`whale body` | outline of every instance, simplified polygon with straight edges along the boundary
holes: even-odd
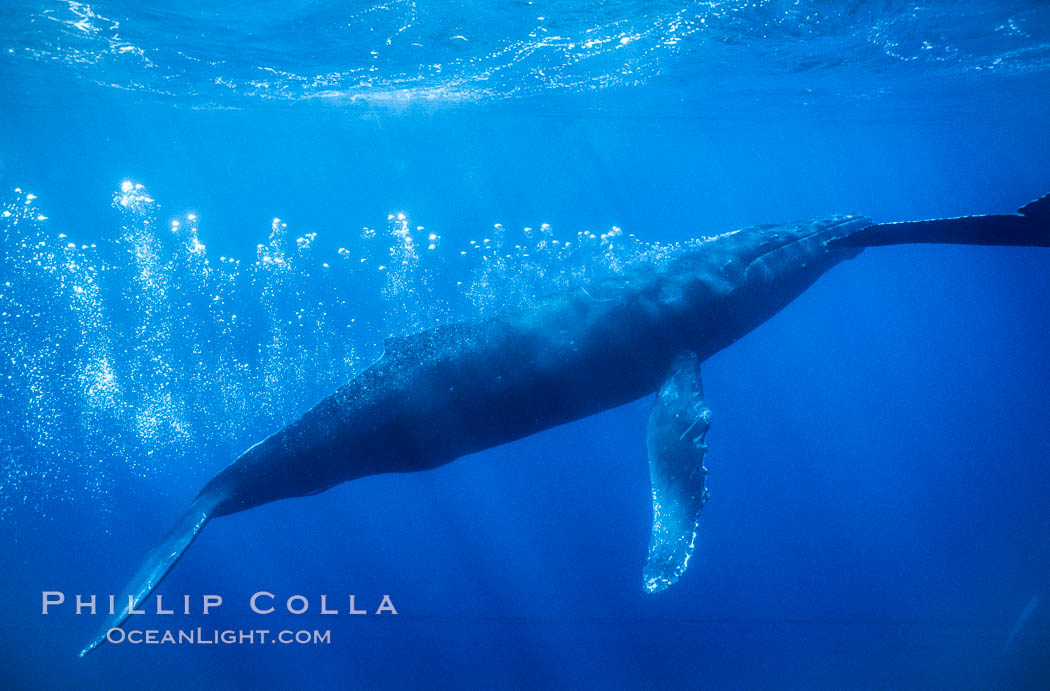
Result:
[[[252,446],[208,483],[137,572],[117,602],[120,608],[81,652],[82,657],[101,644],[156,587],[210,519],[280,499],[314,494],[353,479],[379,473],[420,471],[657,393],[646,432],[653,500],[653,525],[642,587],[654,593],[675,583],[689,564],[700,513],[706,501],[704,454],[711,415],[704,402],[700,364],[780,311],[832,267],[873,246],[912,243],[1050,246],[1050,198],[1049,194],[1012,213],[876,225],[867,217],[840,215],[794,224],[756,226],[698,240],[673,257],[534,301],[526,308],[472,321],[451,324],[386,341],[380,359],[285,428]]]

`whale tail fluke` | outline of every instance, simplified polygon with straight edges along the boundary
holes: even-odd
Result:
[[[1050,192],[1024,206],[1019,210],[1019,214],[1037,221],[1042,222],[1050,235]]]
[[[149,595],[160,583],[207,523],[218,503],[218,499],[212,494],[203,494],[198,496],[190,506],[180,517],[164,538],[150,553],[116,601],[116,612],[109,617],[91,642],[80,651],[79,657],[84,657],[106,640],[110,631],[121,626],[134,608],[140,606]]]
[[[866,247],[918,243],[1050,247],[1050,193],[1023,206],[1014,214],[967,216],[963,217],[892,223],[874,224],[843,238],[834,240],[833,244],[851,247]]]

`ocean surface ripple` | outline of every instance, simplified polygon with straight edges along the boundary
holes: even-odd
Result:
[[[26,61],[59,67],[96,84],[159,95],[193,107],[236,107],[260,99],[290,102],[306,99],[364,100],[371,104],[482,102],[555,91],[583,92],[664,80],[715,94],[767,92],[771,88],[833,93],[836,97],[869,98],[915,84],[927,87],[961,75],[1001,76],[1044,72],[1050,68],[1050,7],[1045,2],[960,0],[834,2],[827,0],[590,1],[542,0],[471,4],[401,0],[343,3],[327,1],[206,3],[193,0],[166,9],[117,0],[25,2],[17,0],[1,10],[0,74],[8,85],[19,83]]]

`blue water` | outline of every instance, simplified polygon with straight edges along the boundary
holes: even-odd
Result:
[[[1041,2],[536,2],[528,3],[180,3],[177,9],[118,2],[11,2],[0,9],[0,542],[0,684],[6,688],[1047,688],[1050,683],[1050,250],[923,245],[872,249],[831,272],[782,313],[704,364],[711,493],[688,572],[667,593],[647,597],[640,586],[651,518],[643,400],[422,474],[368,477],[309,498],[278,502],[212,522],[158,591],[194,597],[194,615],[137,615],[136,627],[331,629],[330,645],[104,646],[83,661],[74,657],[101,622],[66,605],[41,615],[41,591],[114,594],[203,484],[246,447],[288,422],[377,357],[385,337],[529,303],[532,296],[612,272],[683,240],[753,224],[858,212],[882,221],[1010,211],[1050,189],[1050,9]],[[246,601],[257,590],[311,598],[309,614],[252,615]],[[390,593],[399,615],[345,615],[347,593],[372,610]],[[223,607],[202,617],[200,595],[222,594]],[[316,614],[324,593],[344,614]]]

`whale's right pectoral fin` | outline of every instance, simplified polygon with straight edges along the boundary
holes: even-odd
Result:
[[[653,503],[653,523],[647,563],[643,572],[644,586],[647,593],[659,592],[674,584],[686,569],[693,550],[699,516],[708,496],[705,484],[707,472],[703,462],[707,447],[705,442],[711,415],[704,402],[699,358],[694,353],[685,353],[676,358],[668,378],[657,394],[648,422],[647,440]]]
[[[161,542],[152,550],[115,603],[119,609],[113,610],[95,637],[78,654],[82,658],[109,639],[109,632],[120,627],[160,583],[205,526],[222,498],[213,494],[202,492],[182,515]]]

